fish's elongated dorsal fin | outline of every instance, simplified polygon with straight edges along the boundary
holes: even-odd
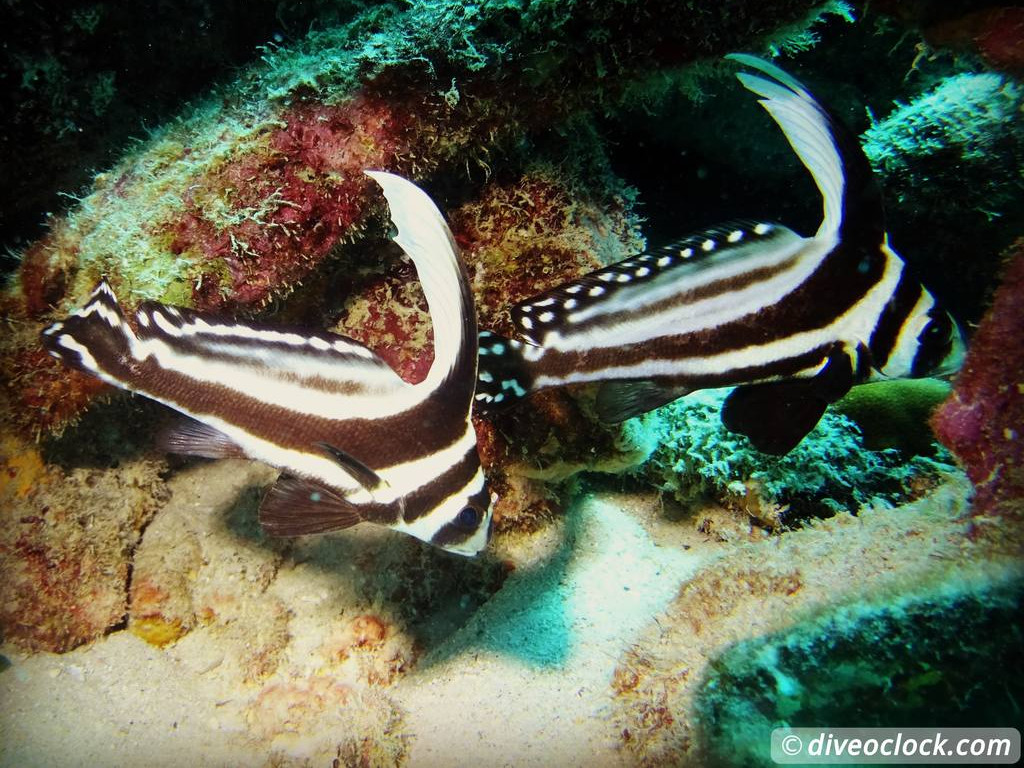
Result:
[[[816,237],[821,238],[835,236],[847,243],[865,243],[877,248],[884,239],[884,215],[881,193],[866,157],[855,135],[827,108],[820,104],[799,81],[773,64],[748,54],[733,53],[725,57],[761,73],[757,75],[739,71],[736,76],[747,89],[761,97],[760,103],[780,127],[794,151],[811,174],[822,196],[824,215]]]
[[[479,336],[479,361],[474,401],[477,408],[485,412],[498,411],[517,403],[527,395],[533,382],[533,375],[530,370],[531,361],[527,359],[526,354],[541,355],[542,351],[518,341],[509,339],[490,331],[480,331]]]
[[[358,508],[328,486],[314,481],[283,474],[268,490],[261,503],[259,510],[259,520],[262,528],[269,535],[287,537],[334,531],[350,527],[364,521]]]
[[[409,181],[391,173],[369,170],[365,173],[380,185],[389,205],[391,219],[398,230],[394,240],[414,262],[427,304],[434,332],[434,361],[422,386],[432,389],[452,377],[465,377],[470,387],[475,374],[477,334],[475,311],[466,273],[458,255],[454,239],[441,213],[427,194]],[[473,366],[468,372],[463,372],[466,366]]]

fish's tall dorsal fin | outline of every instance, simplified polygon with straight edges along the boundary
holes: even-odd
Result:
[[[379,184],[389,205],[391,219],[397,229],[397,234],[393,239],[413,261],[423,290],[434,331],[434,361],[422,386],[431,389],[452,378],[464,379],[468,384],[466,393],[467,403],[475,376],[477,333],[476,318],[466,272],[459,258],[452,234],[441,213],[427,194],[409,181],[391,173],[367,170],[366,174]],[[465,371],[466,366],[472,366],[471,370]]]
[[[881,193],[866,157],[855,135],[827,108],[818,102],[798,80],[771,63],[749,54],[733,53],[725,57],[762,74],[739,72],[736,76],[746,89],[762,97],[759,102],[780,127],[794,151],[811,174],[823,198],[823,220],[815,237],[835,236],[847,243],[866,243],[877,248],[884,240],[884,215]]]

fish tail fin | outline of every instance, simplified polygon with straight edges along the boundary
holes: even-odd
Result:
[[[532,361],[528,358],[529,350],[537,350],[538,355],[542,353],[540,349],[489,331],[481,331],[478,337],[479,357],[475,401],[477,408],[484,412],[498,411],[515,404],[523,399],[530,393],[534,378]]]
[[[137,340],[109,285],[103,280],[93,291],[87,303],[64,320],[52,324],[41,332],[41,341],[50,354],[73,368],[89,373],[109,383],[125,388],[130,378],[130,366],[134,361],[133,348]]]
[[[745,88],[761,97],[760,103],[780,127],[794,151],[811,174],[823,198],[823,219],[815,237],[837,237],[845,241],[867,237],[877,241],[883,227],[881,194],[857,137],[848,129],[797,80],[776,66],[756,57],[746,54],[729,54],[726,58],[756,70],[761,74],[740,72],[736,75]]]

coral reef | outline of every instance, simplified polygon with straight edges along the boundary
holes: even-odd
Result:
[[[959,477],[926,498],[898,508],[865,510],[856,518],[843,514],[770,540],[723,543],[721,554],[682,586],[675,600],[621,658],[611,686],[617,700],[614,722],[630,760],[640,765],[704,765],[711,755],[721,759],[736,742],[717,742],[720,723],[708,718],[709,708],[719,715],[726,701],[736,701],[743,727],[736,739],[768,746],[772,720],[789,705],[796,713],[825,693],[807,678],[767,693],[776,680],[759,676],[766,697],[752,700],[728,698],[730,662],[741,657],[753,668],[760,658],[770,662],[773,640],[757,641],[763,637],[804,638],[795,656],[780,651],[777,664],[821,671],[854,706],[858,692],[854,686],[845,687],[830,654],[832,640],[842,641],[843,633],[822,638],[816,646],[817,630],[838,619],[865,618],[865,624],[851,623],[856,631],[870,632],[872,617],[889,617],[907,626],[892,637],[888,671],[895,685],[912,697],[914,685],[942,684],[944,691],[967,693],[956,674],[937,681],[916,658],[897,652],[899,638],[913,634],[914,649],[920,643],[954,665],[957,657],[977,659],[971,645],[985,645],[1011,659],[1020,651],[1014,635],[982,641],[1005,614],[1007,600],[999,590],[1015,585],[1011,600],[1018,600],[1021,571],[1017,557],[1000,553],[993,542],[973,540],[971,523],[966,520],[965,480]],[[871,631],[871,643],[848,645],[850,658],[870,659],[881,640]],[[735,646],[738,640],[748,640],[747,650],[766,649],[762,657],[753,657]],[[952,631],[954,626],[977,628],[968,636]],[[958,626],[951,622],[959,608],[966,608]],[[927,617],[945,616],[937,625]],[[920,662],[934,661],[926,652]],[[945,647],[951,636],[957,644]]]
[[[955,194],[967,208],[979,208],[988,216],[999,216],[1020,196],[1014,186],[1015,170],[1024,160],[1024,130],[1018,117],[1024,102],[1024,88],[1012,79],[993,73],[964,73],[946,79],[935,89],[896,109],[882,120],[874,122],[863,136],[865,152],[872,164],[885,180],[886,193],[895,203],[932,210]]]
[[[945,3],[921,2],[906,2],[902,0],[884,0],[873,4],[873,10],[893,17],[905,24],[916,28],[929,46],[935,49],[949,49],[977,54],[989,66],[1009,72],[1019,73],[1024,70],[1024,14],[1020,7],[995,0],[986,0],[980,3],[975,0],[957,0]]]
[[[871,451],[881,451],[892,448],[900,450],[904,456],[928,456],[934,453],[935,436],[931,429],[929,419],[935,408],[948,397],[951,390],[950,383],[937,379],[923,378],[880,381],[855,387],[832,407],[834,411],[847,417],[856,424],[862,436],[864,447]]]
[[[745,437],[730,432],[721,424],[720,409],[728,390],[707,390],[689,395],[647,416],[645,428],[651,432],[651,443],[657,447],[640,470],[643,476],[687,506],[692,506],[709,498],[749,514],[771,529],[809,515],[830,514],[843,508],[851,512],[867,504],[902,502],[916,495],[935,482],[927,479],[953,467],[918,456],[907,458],[894,449],[867,450],[855,422],[831,408],[815,428],[791,453],[779,458],[758,453]],[[927,413],[918,413],[916,430],[927,429]]]
[[[938,436],[964,464],[976,490],[972,511],[977,516],[1006,516],[1020,522],[1024,517],[1024,450],[1021,431],[1024,420],[1024,312],[1021,307],[1024,294],[1024,240],[1019,240],[1009,252],[1002,281],[984,318],[973,338],[962,370],[956,379],[953,394],[935,413],[932,423]],[[992,534],[1005,540],[1009,546],[1023,546],[1018,525],[1011,528],[1001,527]]]
[[[915,96],[872,125],[863,135],[864,149],[879,175],[887,201],[888,219],[893,243],[929,286],[963,323],[979,319],[999,268],[999,255],[1020,232],[1015,223],[1024,213],[1024,195],[1015,171],[1024,163],[1024,128],[1019,114],[1024,102],[1024,87],[1008,76],[987,72],[968,72],[951,74],[930,90]],[[966,263],[963,258],[966,243],[973,256]]]
[[[591,7],[538,2],[525,8],[495,0],[467,9],[460,3],[420,2],[403,9],[376,6],[356,15],[350,23],[314,33],[294,46],[267,51],[264,61],[164,128],[111,169],[98,175],[91,191],[28,252],[3,302],[4,312],[20,324],[1,346],[5,360],[23,357],[46,319],[79,303],[101,275],[105,275],[128,307],[146,297],[203,309],[253,310],[287,294],[324,264],[340,244],[358,238],[375,209],[362,170],[367,167],[386,168],[420,180],[433,174],[486,174],[488,152],[528,147],[531,137],[558,125],[570,132],[576,116],[620,99],[630,87],[658,72],[735,49],[763,46],[782,28],[794,36],[836,4],[793,0],[753,3],[747,13],[660,3],[638,12],[617,2]],[[15,400],[11,419],[24,429],[59,427],[89,400],[57,388],[41,406],[19,407],[36,385],[35,374],[7,385]],[[38,375],[53,377],[45,366]]]
[[[772,765],[767,735],[775,728],[843,723],[844,727],[1014,727],[1017,723],[1015,703],[1024,691],[1020,679],[1007,679],[1003,670],[1018,668],[1024,659],[1017,618],[1024,582],[988,583],[980,592],[954,585],[950,589],[881,605],[854,605],[793,626],[782,633],[739,642],[711,661],[695,705],[701,725],[700,743],[707,745],[701,763],[718,766]]]
[[[200,0],[148,7],[98,0],[94,2],[51,5],[45,9],[16,3],[5,7],[4,21],[8,42],[2,53],[5,88],[0,93],[0,165],[7,182],[0,191],[0,243],[8,247],[40,235],[48,218],[68,205],[72,193],[89,184],[96,168],[107,166],[128,142],[176,112],[182,102],[249,60],[255,47],[295,30],[304,30],[315,20],[327,22],[352,11],[353,4],[320,2],[282,3],[277,0],[211,3]]]
[[[117,473],[95,468],[66,469],[45,462],[39,447],[7,434],[0,443],[0,595],[0,631],[5,639],[29,648],[62,652],[95,639],[123,622],[127,611],[127,587],[134,548],[144,527],[166,499],[167,492],[160,474],[163,464],[143,457],[126,462]]]

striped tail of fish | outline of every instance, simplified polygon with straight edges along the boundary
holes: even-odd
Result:
[[[43,331],[41,338],[48,352],[68,366],[87,373],[120,388],[124,388],[123,382],[134,379],[133,367],[135,363],[132,351],[138,341],[108,283],[104,279],[94,289],[85,305],[68,316],[65,320],[54,323]]]

